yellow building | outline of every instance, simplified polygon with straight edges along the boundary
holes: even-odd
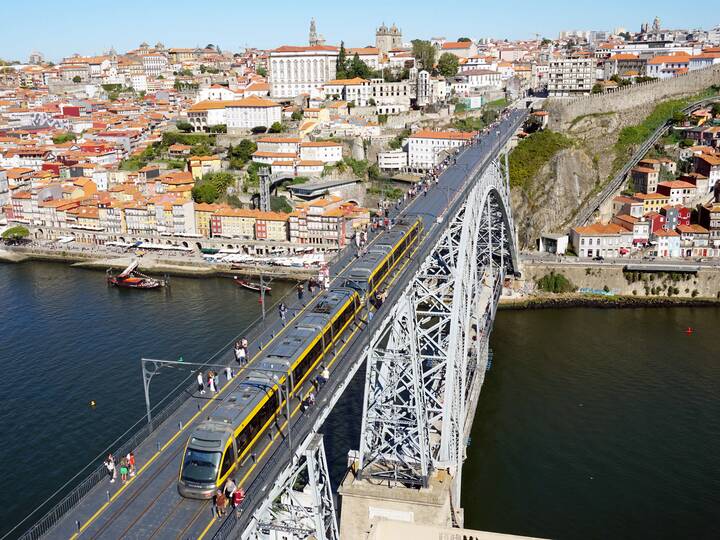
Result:
[[[205,174],[217,172],[221,172],[221,160],[219,156],[197,156],[189,159],[188,163],[188,167],[194,180],[200,180]]]

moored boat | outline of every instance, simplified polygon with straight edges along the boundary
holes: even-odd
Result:
[[[247,289],[259,292],[261,291],[261,287],[263,287],[266,294],[270,293],[272,289],[271,287],[267,285],[261,286],[261,284],[248,281],[240,279],[236,276],[234,279],[235,284],[239,286],[243,287]]]
[[[145,275],[137,271],[138,261],[133,261],[124,271],[116,275],[112,275],[108,273],[107,280],[108,284],[118,287],[123,288],[150,289],[154,289],[162,287],[167,284],[167,280],[154,278]]]

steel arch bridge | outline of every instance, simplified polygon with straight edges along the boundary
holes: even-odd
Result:
[[[418,487],[427,486],[432,470],[447,469],[453,479],[451,495],[454,509],[460,507],[461,476],[467,438],[488,360],[488,339],[505,275],[517,272],[516,244],[509,199],[509,182],[497,158],[484,169],[475,173],[474,185],[465,200],[423,260],[416,262],[416,268],[399,300],[371,338],[367,353],[367,367],[359,458],[358,478]]]

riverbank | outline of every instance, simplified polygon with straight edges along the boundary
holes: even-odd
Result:
[[[502,310],[522,310],[564,308],[589,307],[600,308],[642,308],[655,307],[659,308],[676,307],[720,307],[720,299],[696,297],[697,298],[679,297],[644,296],[636,296],[616,295],[612,296],[571,293],[566,294],[558,294],[536,295],[520,299],[505,299],[501,298],[498,308]]]
[[[24,248],[0,249],[0,262],[16,264],[35,261],[61,263],[80,268],[103,271],[110,269],[121,270],[129,265],[132,260],[140,260],[139,270],[145,274],[195,278],[214,277],[228,277],[237,276],[256,277],[260,274],[282,280],[306,280],[317,276],[317,269],[273,266],[210,263],[200,260],[178,258],[168,259],[149,254],[139,258],[125,253],[104,253],[96,251],[51,250],[38,248]]]

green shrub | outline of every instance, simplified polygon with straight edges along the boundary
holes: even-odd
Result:
[[[510,154],[509,158],[510,180],[511,186],[527,189],[531,181],[545,164],[558,152],[573,145],[572,140],[561,134],[547,129],[533,134],[522,140]]]
[[[554,293],[563,293],[572,292],[577,289],[563,274],[552,271],[548,274],[547,274],[537,281],[537,287],[542,291]]]

